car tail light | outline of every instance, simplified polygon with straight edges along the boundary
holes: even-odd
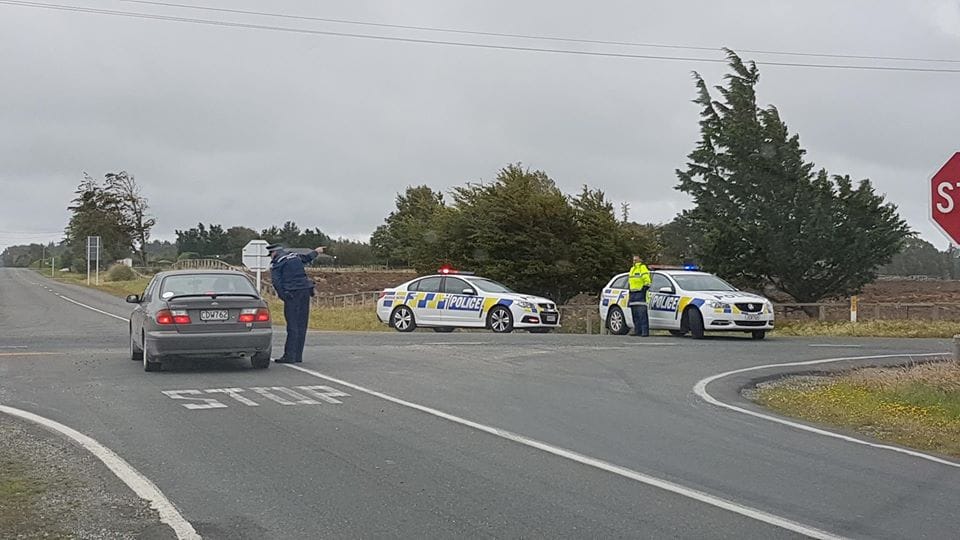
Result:
[[[269,310],[265,308],[254,309],[243,309],[237,320],[242,323],[263,322],[270,322],[270,314]]]
[[[177,324],[179,325],[192,323],[191,319],[186,310],[161,310],[157,312],[156,317],[155,317],[157,324],[164,325]]]

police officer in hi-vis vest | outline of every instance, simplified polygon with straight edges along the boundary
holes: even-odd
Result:
[[[629,299],[628,304],[630,308],[634,326],[634,336],[649,336],[649,324],[647,300],[648,293],[651,282],[650,272],[646,265],[642,262],[640,256],[636,255],[633,258],[633,265],[629,272]]]

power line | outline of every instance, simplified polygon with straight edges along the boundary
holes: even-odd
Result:
[[[723,47],[716,47],[655,43],[648,43],[577,38],[559,36],[519,34],[437,27],[394,24],[290,14],[236,9],[145,0],[117,0],[126,3],[169,7],[216,12],[249,15],[295,20],[323,22],[374,27],[493,37],[500,37],[574,43],[684,50],[709,51],[713,52],[722,51]],[[960,63],[960,59],[929,58],[828,53],[816,53],[797,51],[776,51],[730,47],[743,53],[789,56],[829,58],[943,63]]]
[[[479,49],[532,52],[599,57],[709,63],[728,63],[725,59],[653,55],[529,47],[412,38],[315,30],[267,25],[149,14],[145,13],[99,9],[56,4],[8,0],[0,0],[0,4],[23,7],[114,16],[121,17],[186,23],[202,25],[314,35],[434,45],[453,46]],[[847,70],[907,72],[944,73],[960,73],[960,69],[928,68],[897,66],[856,65],[779,62],[771,61],[756,61],[757,65]]]

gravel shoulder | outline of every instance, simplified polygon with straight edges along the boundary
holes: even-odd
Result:
[[[51,432],[22,420],[0,414],[0,529],[4,538],[29,539],[127,539],[166,540],[176,538],[171,529],[160,521],[156,512],[110,472],[101,462],[81,448]]]

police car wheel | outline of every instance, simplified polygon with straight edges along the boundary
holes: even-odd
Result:
[[[691,308],[686,311],[687,323],[691,336],[695,339],[702,339],[704,336],[704,323],[702,315],[697,308]]]
[[[513,329],[513,320],[511,312],[506,307],[498,306],[491,310],[488,316],[488,326],[496,333],[510,333]]]
[[[625,335],[629,332],[629,328],[626,323],[623,311],[618,307],[613,307],[609,312],[607,318],[607,327],[613,335]]]
[[[393,312],[391,316],[391,324],[396,331],[405,332],[413,332],[416,328],[416,322],[412,310],[406,306],[398,306]]]

